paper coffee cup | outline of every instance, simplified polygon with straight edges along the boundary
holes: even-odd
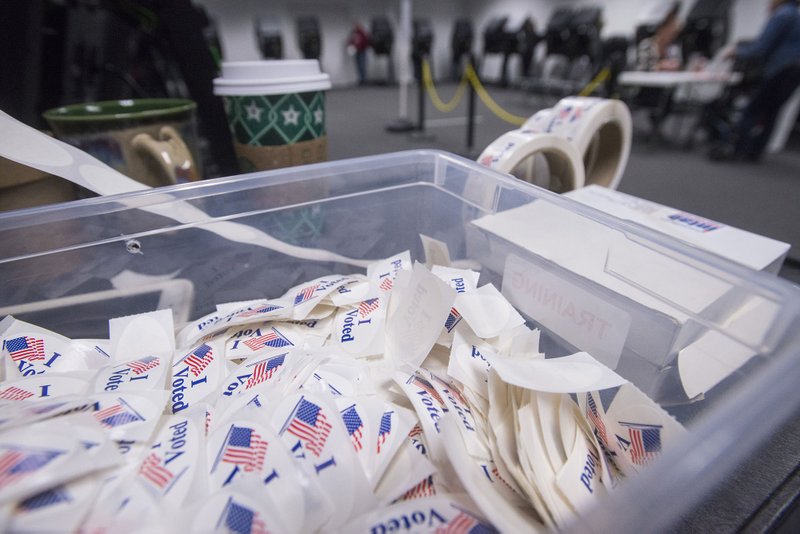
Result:
[[[327,140],[325,124],[325,91],[331,88],[330,76],[322,72],[318,60],[266,60],[268,61],[223,62],[221,76],[214,80],[214,92],[223,98],[241,171],[246,172],[279,168],[327,160]]]

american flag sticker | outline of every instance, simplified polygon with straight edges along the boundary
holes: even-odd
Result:
[[[380,299],[376,297],[376,298],[369,299],[361,302],[358,307],[358,313],[360,319],[365,319],[371,315],[374,312],[380,308]]]
[[[178,363],[182,363],[188,365],[190,371],[195,378],[200,375],[203,371],[213,360],[213,350],[211,346],[205,343],[203,343],[181,359]]]
[[[445,327],[448,333],[452,332],[456,325],[461,321],[462,317],[458,311],[454,308],[451,308],[450,312],[447,318],[445,323]]]
[[[632,462],[637,465],[642,466],[646,465],[656,458],[660,454],[662,449],[661,440],[661,425],[645,425],[620,422],[621,425],[627,427],[631,444],[629,449]]]
[[[419,423],[416,423],[409,432],[408,437],[410,438],[414,438],[423,434],[423,432],[422,428]]]
[[[227,502],[217,523],[215,531],[224,531],[236,534],[268,534],[265,522],[255,510],[241,503],[235,502],[231,496]]]
[[[163,491],[169,487],[176,476],[164,465],[160,456],[153,452],[148,455],[142,463],[139,469],[138,474],[157,489]]]
[[[391,290],[393,286],[393,278],[389,277],[385,277],[381,282],[378,287],[382,291],[386,292]]]
[[[43,339],[27,336],[22,336],[16,338],[4,340],[3,344],[3,348],[7,350],[12,360],[16,362],[21,360],[34,361],[44,360],[46,356]]]
[[[15,449],[6,449],[0,456],[0,489],[17,482],[29,475],[33,474],[46,466],[60,456],[64,454],[62,451],[48,450],[32,450],[21,448]]]
[[[261,306],[254,309],[246,310],[236,314],[236,317],[241,318],[247,318],[255,316],[260,315],[266,314],[283,308],[282,306],[273,304],[269,304],[267,305]]]
[[[431,475],[403,494],[397,501],[404,501],[428,497],[436,495],[436,490],[434,484],[432,475]]]
[[[72,501],[71,497],[64,486],[58,486],[30,497],[22,501],[18,505],[18,510],[30,512],[39,510],[62,503],[68,503]]]
[[[259,435],[253,428],[242,425],[237,426],[232,424],[229,429],[215,461],[213,469],[221,462],[238,466],[247,472],[260,471],[263,466],[268,448],[268,442]]]
[[[414,374],[407,382],[425,391],[438,402],[441,406],[445,406],[445,403],[431,382],[416,374]]]
[[[379,429],[377,444],[377,452],[381,454],[381,449],[390,435],[392,431],[392,417],[393,411],[388,411],[383,413],[381,419]]]
[[[160,358],[153,356],[148,356],[133,361],[127,362],[125,365],[130,368],[135,375],[139,375],[144,373],[152,369],[157,367],[160,363]]]
[[[352,405],[341,412],[341,416],[354,447],[357,452],[363,450],[363,435],[364,427],[363,422],[356,409],[355,405]]]
[[[317,457],[321,455],[323,451],[332,427],[323,412],[321,407],[301,397],[288,419],[284,424],[280,433],[282,435],[286,432],[300,439],[306,449]]]
[[[142,416],[122,398],[118,398],[116,403],[97,411],[93,414],[95,418],[99,423],[107,428],[112,428],[139,421],[147,420]]]
[[[450,393],[467,413],[471,413],[468,407],[468,402],[460,390],[442,379],[435,375],[432,375],[432,379],[440,385],[444,389],[446,393]]]
[[[252,338],[243,343],[254,352],[265,347],[277,348],[281,348],[289,346],[294,346],[294,344],[286,338],[283,334],[273,327],[267,334]]]
[[[294,299],[294,304],[297,305],[308,301],[313,298],[316,291],[319,287],[319,284],[317,283],[305,287],[299,290]]]
[[[25,400],[34,396],[34,393],[18,387],[14,386],[10,386],[0,390],[0,400],[20,401]]]
[[[588,419],[595,428],[597,436],[604,448],[608,450],[609,449],[607,433],[605,425],[600,415],[597,405],[591,392],[587,393],[587,402],[586,415]]]
[[[480,534],[497,532],[490,526],[482,523],[472,515],[460,510],[457,515],[448,521],[446,525],[439,527],[435,530],[435,534]]]
[[[265,360],[257,363],[253,368],[252,374],[245,384],[245,389],[249,389],[270,379],[281,367],[284,363],[286,354],[283,354],[278,356],[271,358]]]

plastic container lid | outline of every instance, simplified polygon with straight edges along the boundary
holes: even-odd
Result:
[[[322,72],[318,60],[277,60],[226,62],[222,63],[222,75],[214,80],[214,94],[222,96],[257,95],[266,95],[307,92],[312,91],[327,90],[331,88],[330,75]]]

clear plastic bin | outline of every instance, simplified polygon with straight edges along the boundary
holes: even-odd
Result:
[[[608,532],[664,529],[690,512],[712,488],[723,485],[799,406],[800,301],[798,288],[771,275],[752,271],[642,227],[612,217],[455,156],[435,151],[412,151],[241,176],[0,214],[0,315],[10,314],[74,338],[108,337],[107,318],[171,307],[177,325],[210,312],[216,303],[279,295],[295,284],[332,272],[361,272],[360,262],[302,259],[251,242],[253,228],[297,246],[331,251],[356,260],[378,259],[409,249],[414,259],[425,261],[420,233],[446,242],[452,259],[481,270],[481,284],[493,282],[544,334],[542,344],[550,357],[587,349],[650,395],[690,429],[687,437],[639,476],[631,478],[577,528]],[[729,342],[752,355],[743,366],[705,394],[689,399],[678,375],[677,354],[709,334],[719,343]],[[529,250],[497,228],[497,215],[513,209],[526,211],[542,224],[512,230],[541,244],[541,250]],[[589,317],[580,311],[593,315],[595,335],[600,324],[612,325],[616,334],[600,343],[587,334]],[[212,232],[223,222],[235,223],[236,242]],[[188,215],[187,204],[206,213]]]

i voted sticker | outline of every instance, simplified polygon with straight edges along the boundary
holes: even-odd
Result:
[[[277,434],[265,425],[253,419],[233,419],[216,430],[209,438],[207,457],[212,488],[237,490],[266,501],[272,502],[283,523],[294,532],[299,532],[302,527],[305,510],[305,498],[297,465]]]
[[[183,411],[217,390],[226,372],[225,359],[220,348],[221,342],[217,340],[201,343],[184,353],[178,353],[175,361],[172,365],[172,376],[169,384],[170,390],[170,412],[175,413]]]
[[[160,356],[150,355],[122,363],[104,367],[99,371],[94,383],[94,392],[105,392],[142,391],[154,389],[163,389],[165,384],[165,376],[167,372],[169,362]]]
[[[137,479],[157,498],[172,507],[182,506],[193,485],[197,482],[196,475],[203,471],[204,463],[201,455],[205,442],[203,429],[198,427],[192,419],[181,416],[171,416],[165,420],[165,424],[157,436],[153,445],[136,472]]]
[[[336,315],[334,328],[336,345],[345,353],[357,357],[377,356],[383,353],[385,349],[385,333],[384,328],[386,313],[386,299],[382,297],[376,297],[360,302],[357,306],[350,308],[340,308]]]
[[[255,327],[237,328],[228,331],[225,336],[229,338],[225,346],[226,358],[231,359],[240,359],[255,356],[266,356],[286,352],[296,347],[303,348],[303,336],[296,331],[283,327],[279,328],[268,324]]]

